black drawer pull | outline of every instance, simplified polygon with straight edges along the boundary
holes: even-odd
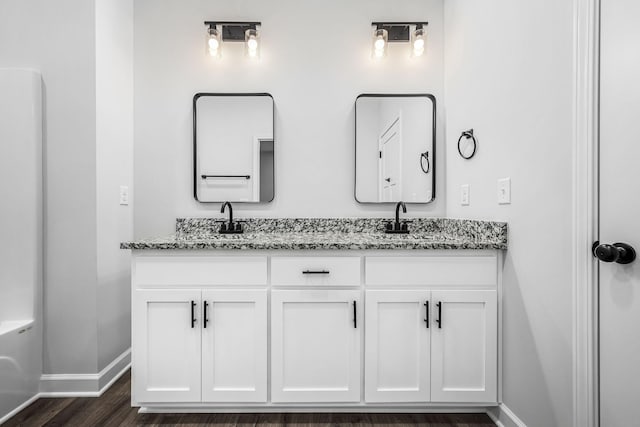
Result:
[[[191,328],[195,328],[196,319],[195,314],[196,303],[195,301],[191,301]]]
[[[438,328],[441,329],[442,325],[442,302],[438,302],[436,305],[438,308],[438,317],[436,320],[437,325],[438,323]]]
[[[326,270],[305,270],[301,273],[306,275],[309,274],[330,274],[330,271]]]
[[[429,301],[427,300],[424,305],[425,307],[426,316],[424,320],[425,324],[426,322],[426,327],[428,330],[429,326]]]

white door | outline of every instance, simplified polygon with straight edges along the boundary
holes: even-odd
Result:
[[[370,402],[428,402],[430,397],[430,307],[429,302],[430,292],[415,290],[372,290],[365,293],[365,401]]]
[[[385,202],[393,202],[401,200],[402,178],[402,147],[401,124],[401,118],[399,114],[389,125],[384,128],[379,137],[379,150],[380,154],[379,161],[379,200]]]
[[[360,347],[362,326],[361,317],[360,291],[344,290],[274,290],[271,295],[272,383],[272,402],[360,402]]]
[[[637,128],[640,117],[640,28],[637,21],[640,16],[640,3],[636,0],[603,0],[601,6],[600,159],[600,184],[599,241],[605,244],[626,243],[638,250],[640,246],[640,194],[637,187],[640,182],[640,139]],[[599,262],[600,346],[600,426],[610,427],[639,425],[638,408],[640,401],[640,262],[636,261],[626,265],[613,262]]]
[[[136,290],[134,294],[133,343],[134,366],[133,377],[134,400],[140,402],[199,402],[201,395],[201,329],[199,313],[201,290]]]
[[[433,312],[431,324],[432,328],[431,401],[436,402],[496,402],[497,398],[497,298],[495,290],[466,290],[462,291],[432,291]]]
[[[267,299],[266,290],[203,290],[202,295],[202,400],[209,402],[266,402],[267,398]]]

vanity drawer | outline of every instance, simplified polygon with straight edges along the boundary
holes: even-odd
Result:
[[[432,285],[493,286],[497,285],[497,258],[493,256],[457,256],[453,257],[441,256],[433,256],[427,257],[418,256],[414,257],[365,257],[365,280],[367,285],[375,285],[379,286],[390,285]]]
[[[305,285],[355,286],[360,285],[361,266],[360,257],[273,257],[271,260],[271,281],[272,285],[294,286]]]
[[[267,257],[238,257],[184,256],[170,256],[136,257],[133,268],[133,281],[138,286],[179,285],[267,285]]]

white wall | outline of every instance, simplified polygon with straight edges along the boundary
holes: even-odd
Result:
[[[25,67],[40,70],[43,76],[44,116],[45,243],[44,310],[44,373],[96,373],[97,361],[96,328],[96,215],[95,190],[96,186],[95,117],[95,75],[94,4],[84,0],[62,0],[54,2],[43,0],[0,0],[0,67]]]
[[[507,0],[446,0],[445,5],[445,30],[446,34],[445,79],[447,135],[447,216],[509,221],[509,242],[504,271],[504,403],[529,426],[572,426],[572,336],[571,252],[572,136],[572,0],[531,0],[514,2]],[[469,161],[462,160],[457,153],[455,145],[461,131],[474,128],[479,145],[476,157]],[[496,180],[503,177],[512,177],[512,204],[500,206],[496,203]],[[460,184],[470,184],[471,205],[463,208],[460,204]]]
[[[133,233],[133,187],[133,2],[129,0],[95,0],[96,10],[96,164],[97,183],[96,192],[97,214],[97,263],[98,371],[103,368],[130,347],[131,338],[130,317],[130,257],[128,252],[119,249],[119,242],[132,239]],[[131,194],[129,206],[119,205],[119,189],[121,185],[128,186]]]
[[[135,235],[140,237],[171,233],[177,216],[219,216],[219,204],[205,205],[194,202],[192,184],[192,96],[198,92],[270,92],[274,97],[276,112],[276,196],[271,204],[236,206],[238,216],[312,217],[317,216],[392,216],[391,205],[359,205],[354,198],[354,107],[356,96],[362,93],[432,93],[441,102],[443,89],[443,0],[354,0],[347,2],[336,0],[222,1],[136,0],[134,28],[135,122],[135,182],[136,186]],[[427,56],[418,60],[409,58],[409,45],[390,45],[389,57],[379,63],[371,59],[371,24],[375,20],[429,20]],[[243,56],[243,44],[225,44],[221,60],[217,61],[205,55],[205,20],[262,20],[261,61],[253,63]],[[411,215],[444,215],[444,150],[439,150],[439,190],[435,204],[409,207]],[[440,114],[438,142],[442,144],[443,128]]]

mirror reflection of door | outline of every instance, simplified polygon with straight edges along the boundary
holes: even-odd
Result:
[[[378,139],[380,156],[379,165],[379,201],[388,202],[392,202],[395,200],[400,200],[402,193],[402,148],[401,119],[400,112],[392,117],[391,122],[384,125]]]
[[[358,97],[356,101],[356,160],[355,199],[361,203],[394,203],[400,201],[411,203],[429,203],[434,199],[435,189],[435,97],[426,94],[384,95],[365,94]]]
[[[194,177],[195,199],[201,202],[269,202],[274,198],[273,113],[273,99],[268,94],[198,94],[194,99],[194,136],[195,164]]]

